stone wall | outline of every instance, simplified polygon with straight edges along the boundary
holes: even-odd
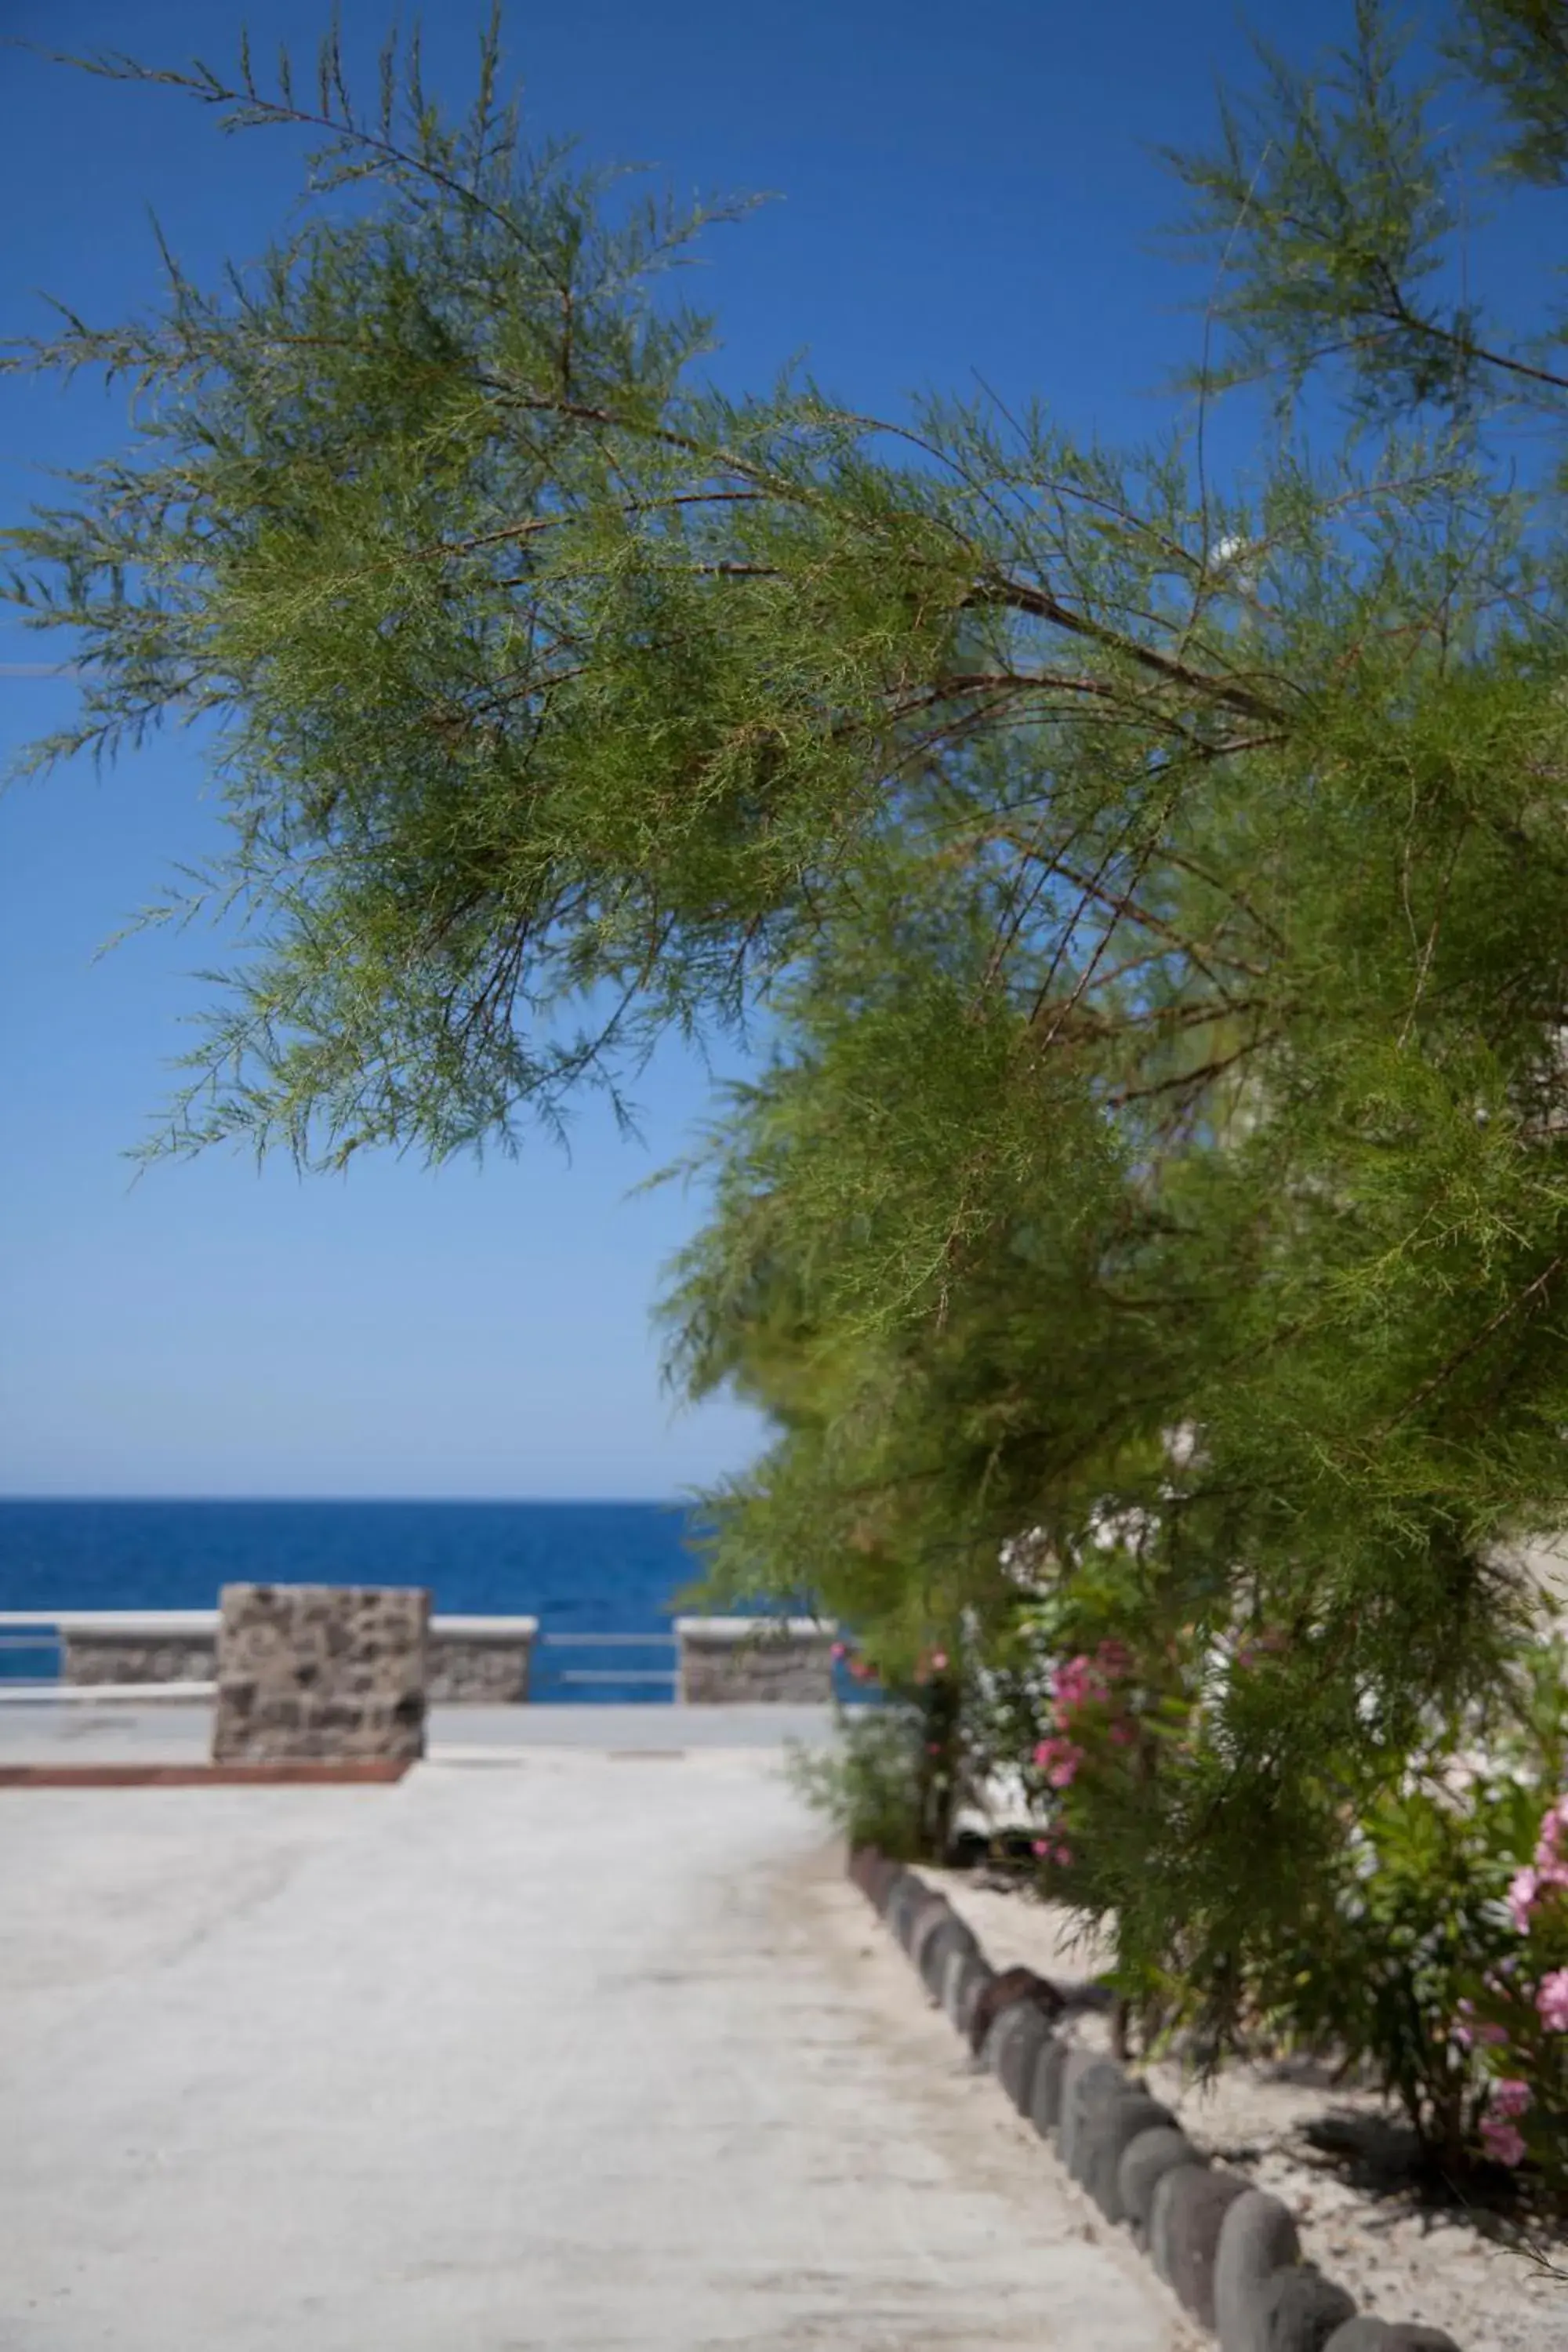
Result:
[[[150,1626],[143,1630],[71,1632],[64,1633],[61,1679],[67,1684],[87,1685],[178,1683],[209,1684],[216,1678],[216,1633],[161,1633]]]
[[[61,1682],[88,1686],[192,1683],[209,1685],[216,1679],[217,1610],[81,1612],[57,1620],[62,1645]],[[531,1617],[472,1617],[434,1616],[429,1624],[427,1699],[430,1705],[520,1704],[529,1697],[531,1659],[538,1622]]]
[[[429,1637],[427,1696],[431,1705],[521,1704],[529,1697],[531,1657],[536,1627],[533,1620],[465,1621],[437,1618],[432,1620]]]
[[[410,1760],[424,1755],[427,1697],[429,1595],[422,1590],[237,1585],[224,1588],[220,1601],[213,1758],[216,1763],[305,1761]]]
[[[832,1648],[836,1627],[811,1620],[683,1619],[676,1620],[675,1629],[679,1644],[679,1700],[694,1704],[781,1703],[826,1704],[832,1698]]]

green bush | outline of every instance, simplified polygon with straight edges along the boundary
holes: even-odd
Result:
[[[1293,2041],[1370,2064],[1403,2106],[1432,2165],[1453,2185],[1479,2165],[1530,2168],[1531,2185],[1557,2200],[1568,2190],[1568,1809],[1561,1790],[1568,1694],[1562,1645],[1545,1644],[1526,1661],[1529,1696],[1510,1731],[1488,1740],[1486,1761],[1461,1764],[1448,1748],[1347,1826],[1340,1871],[1304,1903],[1298,1930],[1253,1970],[1253,1991],[1267,2025]]]
[[[851,1846],[871,1845],[903,1862],[930,1858],[923,1811],[921,1768],[924,1727],[921,1710],[910,1703],[893,1701],[837,1712],[837,1743],[828,1750],[809,1750],[796,1745],[789,1752],[790,1779],[800,1794],[843,1833]]]

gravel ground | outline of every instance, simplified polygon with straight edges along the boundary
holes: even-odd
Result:
[[[1324,2164],[1304,2136],[1304,2126],[1332,2113],[1374,2121],[1393,2116],[1380,2098],[1254,2065],[1229,2064],[1208,2087],[1200,2088],[1173,2062],[1146,2068],[1151,2089],[1174,2111],[1194,2142],[1287,2202],[1298,2220],[1304,2254],[1352,2293],[1359,2308],[1391,2320],[1415,2321],[1447,2329],[1464,2352],[1563,2352],[1568,2344],[1568,2279],[1554,2280],[1464,2214],[1423,2211],[1407,2194],[1376,2195],[1359,2189]],[[1094,1974],[1104,1948],[1079,1939],[1069,1914],[1021,1895],[974,1885],[968,1874],[921,1870],[973,1927],[993,1966],[1026,1965],[1056,1980]],[[1085,2038],[1104,2039],[1103,2023],[1091,2018],[1080,2027]]]

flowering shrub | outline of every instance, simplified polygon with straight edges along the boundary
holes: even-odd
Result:
[[[950,1848],[953,1811],[963,1792],[964,1750],[960,1682],[945,1649],[924,1649],[903,1673],[880,1666],[851,1643],[837,1640],[831,1646],[831,1657],[858,1686],[878,1692],[884,1704],[857,1709],[853,1720],[840,1714],[840,1745],[836,1754],[795,1759],[794,1777],[802,1792],[844,1831],[851,1843],[872,1843],[900,1859],[942,1861]]]
[[[1072,1786],[1091,1748],[1103,1738],[1113,1746],[1131,1746],[1137,1736],[1126,1706],[1126,1679],[1132,1666],[1131,1654],[1121,1641],[1109,1639],[1100,1643],[1092,1658],[1082,1653],[1055,1668],[1051,1677],[1051,1715],[1056,1730],[1037,1746],[1033,1761],[1050,1789],[1063,1791]]]
[[[1548,2182],[1568,2193],[1568,1794],[1560,1793],[1542,1809],[1538,1791],[1530,1811],[1537,1813],[1530,1861],[1519,1863],[1510,1880],[1505,1901],[1514,1944],[1462,2001],[1455,2032],[1474,2053],[1486,2078],[1486,2105],[1479,2128],[1488,2156],[1511,2168],[1531,2160]]]
[[[1270,2024],[1292,2039],[1373,2063],[1450,2184],[1480,2160],[1527,2174],[1532,2193],[1554,2202],[1568,2194],[1568,1794],[1560,1793],[1563,1757],[1556,1728],[1565,1710],[1561,1653],[1544,1653],[1549,1721],[1501,1743],[1490,1761],[1459,1768],[1451,1753],[1436,1753],[1402,1790],[1384,1796],[1346,1830],[1341,1876],[1304,1902],[1300,1931],[1256,1971],[1256,1988]]]

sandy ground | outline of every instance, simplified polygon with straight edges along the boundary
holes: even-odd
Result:
[[[160,2352],[192,2345],[253,2352],[700,2352],[731,2345],[761,2352],[1173,2351],[1194,2338],[1121,2233],[1104,2230],[987,2079],[979,2076],[783,1780],[776,1751],[550,1748],[425,1766],[397,1788],[0,1791],[0,2341],[8,2352]]]
[[[1147,2068],[1151,2090],[1173,2110],[1194,2141],[1287,2202],[1298,2219],[1304,2254],[1352,2293],[1360,2309],[1385,2317],[1446,2328],[1464,2352],[1563,2352],[1568,2344],[1568,2279],[1553,2280],[1462,2214],[1422,2213],[1406,2196],[1365,2194],[1328,2168],[1302,2135],[1302,2126],[1332,2112],[1373,2118],[1390,2112],[1378,2098],[1246,2065],[1228,2066],[1208,2088],[1199,2088],[1173,2063]],[[974,1885],[966,1874],[921,1870],[973,1926],[993,1966],[1026,1965],[1056,1980],[1093,1975],[1101,1957],[1093,1942],[1078,1941],[1069,1915],[1018,1895]],[[1086,2038],[1105,2038],[1101,2021],[1089,2019],[1081,2029]]]

